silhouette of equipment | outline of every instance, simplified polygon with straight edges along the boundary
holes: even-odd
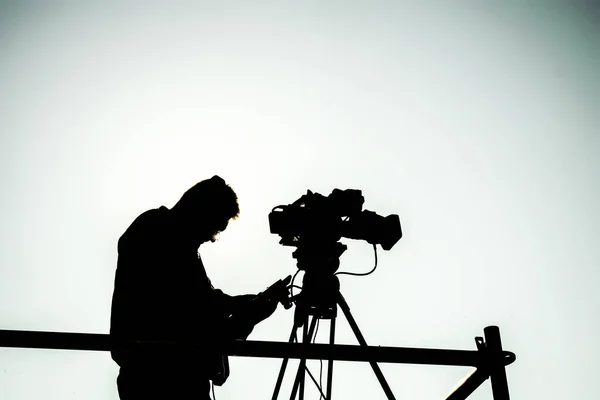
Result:
[[[375,247],[378,243],[385,250],[390,250],[402,236],[399,217],[395,214],[385,217],[363,209],[364,198],[360,190],[347,189],[347,190],[334,189],[328,197],[309,191],[290,205],[275,207],[269,215],[271,233],[280,234],[280,245],[298,247],[292,254],[297,261],[297,269],[305,271],[301,293],[292,299],[296,305],[293,328],[289,339],[290,343],[297,341],[297,330],[303,326],[302,342],[310,343],[315,331],[317,320],[330,320],[329,345],[334,346],[337,309],[341,309],[360,345],[366,348],[367,344],[340,290],[339,279],[335,274],[341,264],[339,258],[348,247],[338,241],[343,237],[367,241]],[[299,399],[304,400],[304,390],[306,359],[301,360],[291,394],[293,400],[299,392]],[[395,399],[389,386],[376,362],[370,361],[371,366],[388,399]],[[333,372],[333,360],[329,359],[328,364],[326,394],[322,392],[322,388],[317,384],[322,396],[327,400],[331,400]],[[288,362],[284,357],[273,395],[273,400],[277,399]]]
[[[327,196],[309,191],[291,204],[274,207],[269,216],[270,232],[281,236],[280,244],[284,246],[293,246],[297,248],[292,254],[297,261],[297,269],[305,271],[301,293],[292,299],[296,305],[293,327],[288,343],[298,342],[297,331],[303,326],[302,343],[310,345],[319,320],[330,320],[329,346],[334,348],[337,308],[341,309],[361,347],[367,350],[368,346],[340,290],[338,274],[367,275],[373,272],[377,266],[377,245],[388,251],[402,238],[402,231],[398,215],[381,216],[372,211],[363,210],[364,198],[361,191],[350,189],[345,190],[335,189]],[[375,268],[367,274],[336,272],[340,265],[340,257],[348,247],[338,241],[343,237],[352,239],[363,240],[373,245],[376,259]],[[306,357],[301,357],[290,399],[304,400],[305,369],[325,400],[332,400],[333,358],[328,358],[327,383],[326,394],[306,367]],[[508,392],[503,364],[500,372],[496,367],[496,388],[493,393],[502,399],[508,399]],[[396,400],[377,362],[368,360],[388,400]],[[288,361],[284,356],[271,400],[276,400],[280,392]],[[481,373],[466,381],[466,385],[479,386],[472,383],[486,374]],[[471,392],[463,391],[458,394],[466,396]],[[478,342],[478,348],[483,351],[484,346]]]
[[[254,300],[259,302],[276,300],[288,308],[295,304],[294,322],[288,343],[244,340],[230,340],[222,344],[221,354],[232,356],[282,358],[282,362],[272,399],[277,400],[289,358],[300,359],[290,398],[304,400],[306,363],[307,359],[328,361],[326,394],[309,372],[325,400],[332,400],[333,360],[369,362],[388,400],[395,398],[377,362],[476,367],[473,371],[445,400],[464,400],[490,377],[493,400],[510,400],[505,367],[515,361],[515,354],[503,350],[498,326],[489,326],[484,329],[484,337],[475,337],[477,351],[461,350],[368,346],[341,292],[338,276],[339,258],[347,247],[339,241],[342,237],[367,241],[375,247],[378,243],[385,250],[390,250],[402,236],[399,218],[395,215],[383,217],[362,208],[363,198],[360,191],[335,189],[328,197],[310,191],[291,205],[275,207],[269,215],[270,231],[281,236],[280,245],[297,247],[293,254],[299,270],[305,271],[301,293],[295,296],[288,296],[290,277],[278,281]],[[160,342],[136,340],[123,341],[109,335],[76,333],[0,330],[0,347],[10,347],[110,351],[116,349],[177,350],[203,347],[203,343],[185,342]],[[338,307],[342,311],[361,346],[340,345],[334,343]],[[329,344],[310,343],[320,320],[330,320]],[[303,327],[302,342],[298,340],[297,331]],[[367,275],[347,273],[351,275]]]

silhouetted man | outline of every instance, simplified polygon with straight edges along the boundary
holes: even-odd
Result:
[[[186,192],[172,209],[162,207],[144,212],[137,218],[120,238],[118,244],[118,259],[112,305],[110,337],[120,340],[167,341],[204,343],[201,349],[151,350],[127,347],[112,351],[112,358],[121,367],[117,381],[120,400],[181,399],[209,399],[210,380],[215,374],[221,359],[217,351],[219,341],[231,339],[245,339],[256,324],[271,315],[277,307],[277,301],[269,299],[257,302],[254,295],[230,296],[212,286],[198,253],[199,245],[209,241],[214,242],[218,234],[226,229],[229,221],[238,217],[239,209],[235,192],[218,175],[198,183]]]

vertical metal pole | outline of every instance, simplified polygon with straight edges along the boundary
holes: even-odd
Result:
[[[332,390],[333,368],[333,359],[329,359],[328,362],[327,385],[327,396],[325,400],[332,400]],[[334,345],[335,338],[336,316],[333,316],[330,321],[330,337],[329,344]]]
[[[499,329],[497,326],[487,326],[484,330],[486,345],[489,359],[487,360],[489,367],[493,397],[494,400],[510,400],[508,389],[508,385],[504,359]]]

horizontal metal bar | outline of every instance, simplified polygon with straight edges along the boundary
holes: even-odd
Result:
[[[395,363],[459,366],[478,366],[481,362],[480,354],[476,351],[433,349],[394,347],[339,345],[274,342],[251,341],[237,341],[226,347],[226,351],[229,355],[250,357],[310,359],[316,359],[344,361]]]
[[[364,362],[371,361],[389,363],[421,364],[476,367],[483,364],[482,355],[477,351],[394,347],[339,345],[257,341],[235,341],[224,346],[223,353],[233,356],[270,358],[321,359],[330,359],[342,361],[353,361]],[[106,334],[72,333],[32,331],[0,330],[0,347],[102,351],[108,351],[125,346],[175,349],[182,348],[204,347],[201,343],[162,342],[142,341],[126,342],[118,342]]]
[[[0,347],[36,348],[41,349],[85,350],[92,351],[109,351],[114,348],[113,343],[109,335],[105,334],[74,333],[60,332],[28,331],[12,330],[0,330]]]

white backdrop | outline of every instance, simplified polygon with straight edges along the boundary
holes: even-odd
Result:
[[[290,203],[310,189],[326,195],[334,188],[363,190],[366,208],[384,215],[399,213],[405,237],[389,252],[380,251],[378,271],[366,278],[342,277],[342,290],[368,342],[373,345],[475,349],[474,339],[488,325],[500,325],[504,347],[517,353],[517,361],[507,369],[512,399],[597,399],[599,303],[598,226],[600,52],[597,8],[546,2],[535,5],[516,2],[494,7],[455,2],[452,6],[421,6],[366,2],[281,4],[259,3],[132,3],[128,6],[88,2],[2,2],[0,8],[0,222],[0,329],[108,333],[117,239],[140,212],[163,205],[171,207],[185,190],[198,181],[219,173],[238,192],[242,212],[216,243],[200,247],[214,285],[232,294],[256,292],[296,270],[290,249],[278,245],[278,236],[270,235],[267,216],[273,206]],[[117,369],[107,353],[12,349],[0,349],[0,399],[117,399],[115,380]],[[443,399],[470,370],[456,367],[382,365],[397,399]],[[230,381],[216,392],[220,400],[271,398],[280,361],[234,358]],[[334,399],[385,398],[367,364],[340,363],[335,368]],[[252,333],[251,339],[286,341],[293,314],[281,309]],[[346,240],[349,248],[342,257],[342,270],[365,271],[371,269],[374,255],[366,242]],[[337,343],[356,343],[344,319],[339,319]],[[492,399],[489,380],[471,398]],[[288,396],[293,363],[282,395]],[[320,340],[325,341],[327,324],[322,325]],[[311,387],[308,398],[319,398]],[[318,374],[318,362],[309,366]]]

